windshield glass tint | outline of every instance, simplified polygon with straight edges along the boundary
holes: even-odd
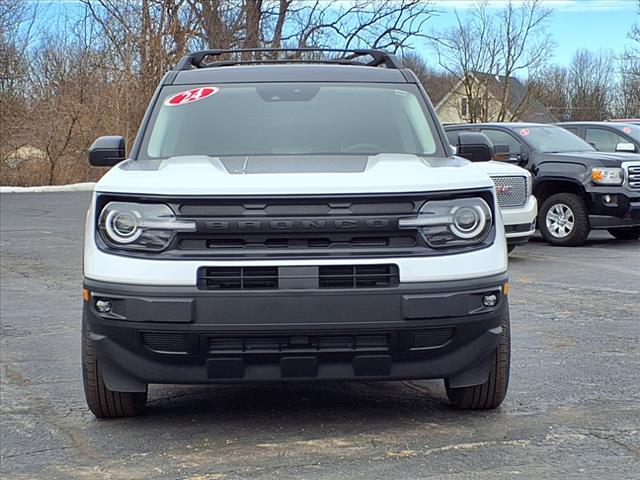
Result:
[[[518,127],[513,129],[517,135],[532,146],[535,150],[544,153],[577,152],[578,151],[594,151],[593,147],[580,138],[561,127],[551,126],[532,126],[528,127]]]
[[[401,153],[433,156],[438,150],[434,127],[421,103],[417,87],[409,85],[372,85],[287,83],[283,84],[241,84],[213,86],[189,101],[177,94],[197,87],[173,87],[164,89],[142,146],[142,157],[155,158],[190,155],[229,156],[264,155],[311,155]]]

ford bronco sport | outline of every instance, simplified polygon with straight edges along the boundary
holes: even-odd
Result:
[[[91,165],[113,166],[96,185],[87,219],[84,253],[83,376],[87,403],[97,417],[133,416],[144,408],[148,384],[200,384],[332,380],[444,379],[449,399],[460,409],[492,409],[502,402],[508,386],[510,349],[506,243],[492,180],[472,162],[454,155],[431,104],[414,73],[401,67],[394,56],[377,50],[296,50],[294,59],[276,59],[283,51],[270,51],[268,61],[241,59],[237,51],[213,50],[189,54],[161,79],[128,157],[123,137],[100,137],[88,151]],[[459,154],[483,161],[491,159],[491,146],[472,133],[460,136]]]

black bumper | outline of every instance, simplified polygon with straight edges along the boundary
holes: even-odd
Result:
[[[635,191],[633,192],[623,187],[603,187],[594,187],[588,192],[589,198],[589,219],[591,228],[596,229],[601,229],[632,226],[640,226],[640,192]]]
[[[453,387],[485,383],[488,374],[490,354],[497,348],[503,318],[507,315],[508,303],[501,290],[508,277],[504,274],[485,278],[459,281],[403,284],[396,288],[320,290],[243,291],[239,292],[205,291],[190,287],[142,287],[85,280],[85,286],[91,293],[91,299],[84,302],[84,313],[106,385],[113,390],[140,391],[149,383],[187,384],[327,380],[345,380],[449,378]],[[110,299],[113,310],[107,314],[97,313],[94,303],[99,299]],[[482,298],[488,294],[498,295],[496,307],[483,307]]]
[[[505,233],[507,236],[506,240],[508,245],[522,245],[528,243],[529,239],[533,236],[533,233],[529,235],[510,237],[507,235],[519,233],[528,232],[535,230],[535,221],[531,223],[509,225],[505,225]]]

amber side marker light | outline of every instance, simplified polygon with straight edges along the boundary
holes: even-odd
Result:
[[[510,287],[508,282],[505,282],[503,285],[503,295],[505,295],[505,296],[509,294],[509,289]]]
[[[88,289],[87,288],[83,288],[82,292],[83,300],[85,301],[89,301],[90,299],[90,293]]]

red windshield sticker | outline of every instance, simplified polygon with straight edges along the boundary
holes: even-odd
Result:
[[[631,132],[631,128],[627,127],[624,127],[623,130],[624,133],[630,134]]]
[[[218,92],[220,88],[214,87],[201,87],[181,92],[172,96],[165,100],[164,105],[169,106],[175,106],[187,104],[204,99]]]
[[[519,135],[526,136],[530,134],[529,129],[525,128],[524,128],[522,129],[521,129],[519,133],[521,134]]]

